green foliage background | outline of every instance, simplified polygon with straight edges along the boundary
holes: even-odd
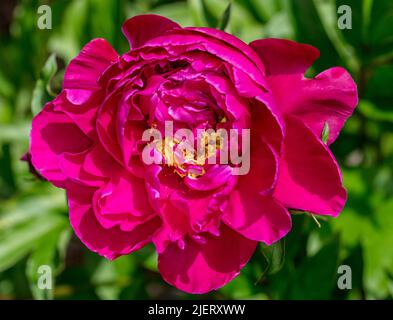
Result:
[[[344,182],[349,194],[347,206],[338,219],[320,220],[320,229],[308,214],[294,215],[294,228],[284,241],[271,248],[261,247],[239,277],[219,291],[203,296],[215,299],[376,299],[391,299],[393,295],[393,21],[393,0],[234,0],[227,30],[247,42],[264,37],[288,38],[314,45],[320,49],[321,57],[310,72],[310,76],[330,67],[338,65],[349,69],[358,84],[361,101],[353,116],[347,123],[337,142],[332,147],[344,174]],[[202,25],[217,26],[228,3],[227,0],[197,0],[181,1],[159,0],[73,0],[65,1],[1,0],[0,5],[0,288],[0,299],[99,299],[198,298],[178,291],[165,284],[157,272],[154,251],[150,245],[139,252],[110,262],[89,251],[74,237],[69,225],[64,192],[34,178],[29,172],[27,164],[19,160],[28,149],[30,124],[33,114],[50,96],[50,92],[60,90],[65,65],[77,54],[84,44],[94,37],[104,37],[120,52],[126,52],[128,46],[120,31],[121,24],[127,18],[137,14],[151,12],[166,16],[184,25]],[[55,274],[55,290],[45,291],[37,289],[37,267],[44,264],[52,266]],[[352,267],[353,290],[337,290],[337,267],[345,263]],[[350,5],[353,13],[353,30],[339,30],[337,26],[337,7],[343,4]],[[38,30],[37,25],[37,7],[42,4],[49,4],[53,10],[52,30]]]

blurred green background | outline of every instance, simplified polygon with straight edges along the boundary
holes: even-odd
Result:
[[[320,220],[321,228],[306,214],[294,216],[294,228],[285,240],[270,248],[261,247],[238,278],[220,290],[202,297],[218,299],[393,299],[393,33],[393,0],[237,0],[232,3],[230,20],[227,30],[247,42],[264,37],[288,38],[311,44],[321,49],[321,57],[309,72],[310,76],[336,65],[348,68],[358,84],[360,104],[332,148],[342,169],[349,198],[346,208],[337,219]],[[68,223],[65,192],[37,179],[29,171],[28,164],[19,160],[28,149],[30,124],[33,115],[53,93],[59,92],[65,66],[89,40],[95,37],[104,37],[120,52],[126,52],[129,47],[121,33],[121,24],[127,18],[137,14],[151,12],[166,16],[184,25],[217,26],[228,4],[227,0],[197,0],[181,1],[159,0],[93,0],[25,1],[1,0],[0,5],[0,280],[0,299],[98,299],[201,298],[183,293],[165,284],[157,272],[155,251],[151,245],[136,253],[110,262],[87,250],[73,234]],[[39,265],[51,265],[55,277],[53,290],[40,290],[36,287]],[[352,290],[337,290],[337,269],[342,263],[352,267]],[[339,30],[337,26],[337,7],[344,4],[352,7],[352,30]],[[48,3],[52,10],[52,30],[40,30],[37,26],[37,7]]]

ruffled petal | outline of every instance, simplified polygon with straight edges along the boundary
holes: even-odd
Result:
[[[106,40],[98,38],[91,41],[83,48],[76,58],[72,60],[66,69],[64,77],[63,88],[67,95],[67,99],[72,103],[76,105],[80,105],[86,102],[91,97],[92,93],[100,89],[100,88],[97,82],[102,73],[114,62],[118,60],[118,55]]]
[[[127,214],[135,216],[139,216],[152,215],[154,212],[150,205],[145,187],[144,180],[133,176],[124,170],[119,176],[112,176],[111,180],[109,181],[95,193],[95,202],[97,211],[101,214],[107,216],[119,214]]]
[[[95,189],[75,183],[67,181],[67,194],[69,207],[70,219],[71,224],[76,234],[89,249],[111,260],[119,256],[128,254],[139,249],[151,241],[151,236],[157,229],[161,223],[158,217],[150,220],[137,226],[130,231],[123,231],[116,227],[105,229],[98,221],[92,209],[92,198]]]
[[[90,148],[80,153],[65,153],[60,156],[60,166],[66,176],[70,179],[86,185],[99,187],[103,185],[107,179],[107,177],[120,175],[123,169],[106,151],[100,144],[95,144]]]
[[[300,120],[293,116],[286,116],[286,128],[287,130],[284,145],[284,154],[280,162],[280,172],[274,196],[277,199],[288,208],[303,210],[318,214],[337,216],[341,212],[346,200],[346,192],[342,185],[341,174],[337,163],[327,146],[316,137]]]
[[[65,113],[53,111],[53,103],[48,103],[40,113],[33,119],[30,140],[31,144],[30,149],[32,164],[41,175],[58,187],[64,187],[64,181],[66,177],[61,168],[60,163],[61,156],[65,153],[75,154],[84,151],[90,147],[92,142]]]
[[[100,109],[97,116],[96,124],[96,128],[99,139],[101,143],[105,149],[114,159],[118,161],[120,165],[125,166],[123,152],[120,145],[117,133],[116,120],[117,113],[119,108],[119,102],[121,98],[120,94],[116,92],[108,96],[107,96]]]
[[[291,230],[291,218],[289,212],[283,206],[276,202],[273,198],[264,196],[255,192],[251,189],[241,187],[231,193],[230,199],[226,210],[222,218],[225,223],[248,239],[262,242],[268,245],[272,244],[286,235]]]
[[[184,30],[191,30],[194,32],[206,35],[207,36],[212,37],[218,40],[223,42],[227,45],[229,45],[239,51],[246,55],[257,67],[264,75],[265,72],[265,67],[262,62],[260,58],[256,52],[250,48],[251,47],[238,38],[232,35],[221,30],[211,28],[203,27],[188,27]]]
[[[212,165],[207,169],[206,173],[201,176],[196,178],[187,176],[184,179],[184,183],[190,188],[194,190],[205,191],[210,191],[218,188],[225,184],[232,175],[232,170],[230,166],[226,165]]]
[[[159,255],[158,262],[158,267],[161,274],[165,281],[183,291],[196,294],[200,294],[215,290],[223,286],[237,276],[248,261],[255,250],[257,242],[249,240],[222,224],[220,236],[216,237],[209,235],[203,240],[199,241],[194,239],[188,238],[185,243],[184,249],[179,248],[176,244],[171,244]]]
[[[278,176],[278,165],[279,161],[278,156],[275,152],[272,147],[271,147],[260,139],[256,139],[251,146],[250,167],[250,171],[245,175],[240,175],[238,183],[239,187],[251,190],[254,192],[265,194],[270,194],[274,189]]]
[[[132,175],[123,169],[117,170],[114,168],[110,180],[105,183],[94,193],[93,200],[93,207],[96,218],[105,229],[107,229],[119,226],[122,231],[131,231],[139,225],[157,216],[149,203],[144,181]]]
[[[325,71],[318,75],[313,79],[308,79],[304,78],[300,75],[269,77],[269,82],[278,106],[283,112],[295,115],[301,119],[317,136],[321,136],[325,122],[328,123],[330,131],[328,143],[334,142],[343,126],[345,122],[351,115],[358,102],[357,91],[356,85],[348,72],[339,66]]]
[[[62,93],[53,100],[54,110],[56,111],[63,112],[68,115],[83,132],[87,135],[93,139],[95,139],[96,134],[95,129],[96,114],[104,98],[102,94],[94,95],[94,99],[89,99],[89,101],[82,106],[73,104],[67,99],[67,95],[64,90]]]
[[[146,42],[144,46],[147,48],[165,48],[172,55],[182,55],[189,52],[198,51],[206,52],[217,57],[230,64],[234,67],[242,70],[261,88],[265,88],[266,82],[266,78],[261,70],[242,52],[235,48],[225,43],[201,34],[196,34],[184,29],[177,29],[179,30],[169,31],[167,35],[158,37]]]
[[[251,48],[253,48],[265,65],[267,75],[303,74],[313,63],[317,59],[319,58],[319,50],[310,45],[298,43],[290,40],[269,38],[254,41],[250,43]]]
[[[167,31],[176,28],[181,28],[178,24],[169,19],[162,16],[151,14],[147,14],[143,15],[139,15],[129,19],[122,25],[122,29],[123,33],[129,42],[131,48],[134,49],[139,47],[151,39],[152,39],[163,34]]]

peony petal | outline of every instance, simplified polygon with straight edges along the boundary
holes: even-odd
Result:
[[[219,229],[221,212],[219,211],[219,207],[215,197],[218,192],[211,194],[202,192],[188,191],[177,191],[170,197],[171,204],[183,213],[187,218],[187,226],[192,227],[192,233],[209,232],[214,235],[219,235]]]
[[[313,63],[319,56],[319,51],[315,47],[305,44],[301,44],[293,41],[282,39],[275,39],[271,38],[269,39],[264,39],[253,41],[250,45],[259,56],[265,65],[267,75],[303,74]]]
[[[186,212],[183,208],[179,208],[173,205],[172,201],[163,201],[160,210],[160,215],[163,222],[160,228],[154,235],[152,239],[158,253],[162,252],[166,249],[169,244],[174,243],[178,245],[182,244],[185,236],[190,230],[190,226],[189,219]]]
[[[256,139],[256,141],[251,145],[250,170],[247,175],[240,175],[238,185],[242,188],[252,190],[258,193],[268,194],[272,192],[275,186],[278,176],[278,165],[279,159],[272,147],[271,147],[260,139]]]
[[[210,191],[218,188],[225,184],[232,175],[232,168],[228,165],[212,165],[207,168],[206,173],[199,177],[194,177],[186,176],[184,179],[184,183],[190,188],[194,190],[205,191]]]
[[[113,178],[93,194],[93,203],[94,211],[98,220],[105,229],[112,228],[118,225],[122,231],[130,231],[140,224],[149,220],[155,216],[155,212],[150,206],[145,187],[144,181],[129,174],[126,170],[117,178]]]
[[[273,113],[272,105],[275,108],[274,104],[271,97],[267,100],[267,96],[263,99],[266,100],[262,103],[258,101],[252,106],[251,111],[252,126],[251,129],[251,137],[259,139],[262,138],[268,145],[272,146],[277,154],[280,154],[282,148],[285,129],[284,121],[281,115],[276,109]],[[268,100],[272,104],[268,106]]]
[[[327,146],[316,137],[300,120],[293,116],[286,116],[286,123],[287,131],[284,146],[284,154],[280,163],[280,172],[274,196],[277,199],[288,208],[303,210],[315,213],[336,216],[341,212],[346,200],[346,192],[342,185],[341,174],[337,163]]]
[[[230,199],[226,210],[222,217],[223,221],[229,226],[250,240],[255,240],[270,245],[282,238],[291,230],[291,218],[289,212],[285,208],[270,197],[263,196],[246,187],[241,187],[231,193]]]
[[[111,260],[119,256],[128,254],[139,249],[150,242],[152,234],[155,232],[161,223],[158,217],[150,220],[136,227],[131,231],[124,232],[117,227],[106,229],[101,226],[94,214],[91,206],[93,194],[95,189],[67,181],[67,193],[71,224],[76,234],[89,249]]]
[[[151,14],[147,14],[143,15],[139,15],[129,19],[122,25],[122,29],[123,33],[128,40],[130,45],[130,48],[134,49],[139,47],[151,39],[152,39],[163,34],[167,31],[176,28],[181,28],[178,24],[162,16]]]
[[[248,261],[255,250],[257,242],[249,240],[240,235],[224,225],[222,225],[219,238],[207,234],[205,241],[201,242],[189,238],[186,240],[184,249],[179,248],[176,244],[170,244],[163,253],[159,254],[158,263],[158,267],[161,274],[165,281],[183,291],[196,294],[202,294],[220,288],[237,276]]]
[[[97,209],[104,215],[119,214],[128,213],[135,216],[140,216],[153,214],[154,212],[150,206],[145,187],[144,180],[133,176],[124,170],[117,176],[112,176],[111,180],[109,181],[95,193]]]
[[[281,112],[297,115],[317,136],[321,136],[324,125],[328,123],[330,129],[329,144],[335,141],[346,120],[352,113],[358,102],[356,85],[348,72],[339,67],[333,68],[321,73],[313,79],[305,79],[303,74],[319,56],[319,50],[309,45],[297,43],[289,40],[273,39],[264,39],[252,42],[250,46],[257,52],[265,64],[267,71],[269,87],[273,93],[277,107]]]
[[[83,184],[91,186],[103,186],[108,177],[120,175],[122,174],[123,169],[106,151],[98,142],[90,148],[80,153],[65,153],[60,156],[60,166],[62,170],[67,177],[68,178]]]
[[[41,175],[58,187],[64,187],[64,181],[66,177],[60,166],[60,159],[63,153],[79,153],[89,148],[92,143],[66,114],[54,111],[52,103],[48,103],[44,108],[32,121],[30,153],[32,158],[32,164]]]
[[[97,81],[105,70],[107,68],[114,62],[118,60],[118,55],[106,40],[97,38],[91,41],[83,48],[76,58],[72,60],[66,69],[64,77],[63,88],[67,95],[67,99],[72,103],[76,105],[80,105],[86,102],[94,92],[100,89]]]
[[[183,55],[189,52],[193,52],[197,51],[206,52],[230,64],[234,67],[243,70],[256,84],[262,88],[265,88],[266,82],[266,78],[261,70],[242,52],[224,42],[218,41],[213,38],[207,37],[202,34],[195,34],[185,29],[178,29],[170,32],[166,35],[155,38],[147,42],[143,47],[150,48],[166,48],[170,54],[177,55]]]
[[[269,82],[277,103],[282,112],[292,114],[297,116],[320,138],[325,122],[329,124],[330,133],[328,143],[334,142],[343,126],[345,122],[351,115],[358,102],[356,85],[348,72],[344,68],[336,67],[318,74],[314,79],[306,79],[299,75],[270,77]]]
[[[65,91],[64,91],[53,100],[54,110],[56,111],[63,112],[68,115],[83,132],[87,135],[93,139],[95,139],[96,134],[95,129],[96,114],[103,100],[103,94],[94,95],[94,99],[89,99],[89,101],[81,107],[80,105],[74,105],[67,99],[67,95]]]
[[[188,27],[184,30],[191,30],[194,32],[203,34],[221,41],[246,55],[258,68],[264,75],[265,71],[265,67],[262,62],[260,58],[256,52],[250,48],[251,47],[238,38],[230,34],[220,30],[211,28],[203,27]]]
[[[106,97],[98,113],[96,123],[96,128],[99,139],[101,143],[105,149],[120,165],[124,166],[124,161],[123,152],[120,146],[117,134],[116,119],[116,115],[118,111],[119,106],[119,102],[121,98],[121,94],[115,92]]]

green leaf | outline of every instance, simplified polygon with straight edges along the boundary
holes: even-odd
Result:
[[[55,265],[54,258],[55,260],[57,245],[61,234],[56,230],[53,232],[51,232],[44,236],[41,240],[37,242],[35,249],[29,257],[26,267],[26,274],[29,281],[30,288],[34,298],[40,300],[49,299],[53,299]],[[40,274],[38,273],[39,267],[44,265],[49,266],[52,271],[52,290],[40,289],[37,284]]]
[[[341,61],[335,48],[327,34],[323,24],[319,17],[318,11],[314,1],[312,0],[304,0],[300,1],[289,1],[289,6],[294,27],[297,41],[309,44],[315,46],[323,53],[319,59],[313,64],[320,70],[329,68],[333,65],[340,64]]]
[[[20,123],[18,122],[14,122],[10,124],[1,124],[0,129],[0,143],[9,142],[18,143],[23,142],[27,142],[29,139],[29,133],[31,124],[29,120],[28,122],[25,121]]]
[[[145,268],[154,272],[158,272],[157,262],[158,258],[156,251],[154,251],[144,260],[143,264]]]
[[[50,92],[50,88],[48,86],[51,80],[56,73],[57,71],[57,67],[56,56],[55,54],[51,54],[45,63],[43,68],[41,71],[41,78],[47,85],[46,89],[47,87],[48,92]]]
[[[384,121],[388,122],[393,123],[393,111],[389,110],[384,110],[379,108],[374,104],[371,101],[361,100],[358,106],[359,113],[360,112],[368,118],[373,120],[380,121]]]
[[[373,0],[336,0],[336,8],[345,5],[351,7],[352,17],[352,29],[345,29],[340,31],[345,38],[356,50],[357,55],[366,63],[382,55],[393,51],[393,38],[391,30],[393,29],[393,1]]]
[[[206,0],[201,0],[202,10],[204,19],[207,24],[207,26],[211,28],[215,28],[218,24],[218,20],[215,15],[211,12],[211,10],[208,5],[207,6]]]
[[[231,12],[231,8],[232,4],[230,1],[222,16],[220,22],[218,26],[218,29],[225,31],[226,27],[227,28],[230,18]]]
[[[31,110],[33,115],[35,115],[39,113],[42,109],[45,103],[48,99],[46,92],[45,86],[46,86],[44,81],[42,79],[38,79],[36,83],[35,87],[33,91],[31,103]]]
[[[40,219],[48,213],[56,210],[63,209],[65,204],[63,192],[59,190],[55,192],[48,192],[40,189],[40,195],[31,195],[28,197],[19,197],[15,198],[11,201],[2,203],[2,207],[0,213],[0,234],[17,227],[21,224],[26,223],[35,219]]]
[[[339,241],[338,237],[334,237],[319,251],[314,255],[304,260],[300,266],[296,268],[292,274],[293,279],[292,279],[288,294],[287,299],[326,299],[330,298],[336,284],[336,280],[338,261],[338,257]]]
[[[376,172],[374,168],[367,170],[344,170],[344,185],[351,186],[348,190],[348,202],[344,210],[338,219],[333,219],[331,223],[334,230],[340,233],[343,244],[348,247],[354,247],[360,242],[362,246],[364,259],[364,284],[366,291],[366,298],[371,299],[384,299],[392,296],[389,292],[390,283],[388,273],[393,271],[393,236],[392,230],[393,226],[393,200],[389,196],[386,198],[377,191],[375,184]]]
[[[201,26],[205,23],[201,21],[203,17],[199,17],[199,13],[198,9],[200,5],[199,0],[198,1],[188,4],[184,2],[176,2],[170,3],[160,6],[158,6],[151,10],[151,12],[160,15],[164,16],[178,23],[183,26],[191,25],[196,26]],[[194,8],[195,5],[198,8]]]
[[[52,54],[47,60],[44,65],[41,71],[40,76],[36,83],[35,87],[33,91],[31,105],[31,110],[34,115],[38,114],[42,109],[44,105],[51,98],[49,97],[57,95],[52,91],[51,86],[52,77],[53,78],[57,71],[56,55]]]
[[[341,15],[337,13],[337,9],[343,6],[349,6],[351,9],[351,14],[352,29],[347,29],[341,30],[341,33],[347,42],[354,46],[358,50],[362,46],[363,42],[364,33],[363,24],[364,19],[363,12],[363,8],[361,3],[359,3],[364,1],[362,0],[336,0],[335,3],[336,12],[335,19],[337,22]],[[335,28],[338,29],[338,27]]]
[[[321,138],[324,143],[327,144],[329,137],[330,131],[329,127],[328,122],[325,122],[322,133],[322,137]]]
[[[0,234],[0,271],[4,270],[10,267],[22,258],[34,248],[34,247],[44,236],[53,231],[62,229],[67,222],[65,217],[52,213],[38,219],[34,219],[8,232]]]
[[[266,275],[266,273],[270,274],[274,274],[281,270],[284,264],[285,260],[285,238],[284,238],[269,246],[263,245],[261,250],[268,264],[267,269],[265,272]]]

